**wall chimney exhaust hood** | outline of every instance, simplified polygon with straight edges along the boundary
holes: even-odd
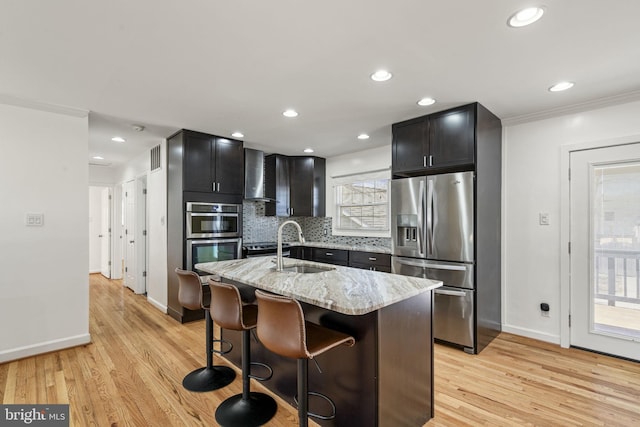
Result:
[[[264,186],[264,152],[259,150],[244,148],[245,162],[245,176],[244,199],[250,201],[275,201],[265,197]]]

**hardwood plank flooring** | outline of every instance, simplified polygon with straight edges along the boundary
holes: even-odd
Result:
[[[0,401],[4,403],[70,403],[71,426],[215,426],[214,411],[218,404],[229,396],[242,392],[239,375],[231,386],[214,392],[193,394],[181,386],[183,375],[205,363],[204,321],[180,324],[151,306],[143,296],[133,294],[118,281],[109,281],[98,275],[90,275],[90,328],[92,344],[6,363],[0,365]],[[495,426],[640,426],[640,364],[573,349],[563,349],[558,346],[503,333],[479,355],[469,355],[457,349],[439,345],[435,349],[435,417],[425,427],[486,425]],[[297,412],[287,403],[276,397],[279,411],[268,426],[285,427],[297,425]],[[259,383],[252,382],[252,390],[265,391]],[[226,364],[225,360],[215,356],[215,364]]]

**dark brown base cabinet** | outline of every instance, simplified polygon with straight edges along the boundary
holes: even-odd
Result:
[[[329,249],[320,247],[304,246],[292,246],[290,250],[290,257],[298,259],[352,267],[357,268],[391,273],[391,255],[386,253],[368,252],[339,249]]]

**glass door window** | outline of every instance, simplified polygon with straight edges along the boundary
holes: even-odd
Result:
[[[640,339],[640,162],[616,164],[594,165],[592,169],[592,229],[593,293],[592,298],[593,312],[591,329],[598,332],[623,335]]]

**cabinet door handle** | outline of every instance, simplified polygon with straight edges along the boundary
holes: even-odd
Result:
[[[216,191],[219,192],[220,190],[220,185],[219,181],[216,185]]]
[[[330,252],[326,252],[325,255],[328,256],[333,256],[334,254]]]
[[[427,156],[423,156],[423,167],[427,167]]]
[[[290,208],[290,214],[292,217],[294,213],[294,209],[292,208]]]
[[[429,155],[429,165],[430,167],[433,166],[433,156],[431,155]]]
[[[368,260],[371,261],[377,261],[377,258],[375,257],[369,257]]]
[[[216,183],[214,182],[212,182],[212,192],[215,192],[216,190]]]

